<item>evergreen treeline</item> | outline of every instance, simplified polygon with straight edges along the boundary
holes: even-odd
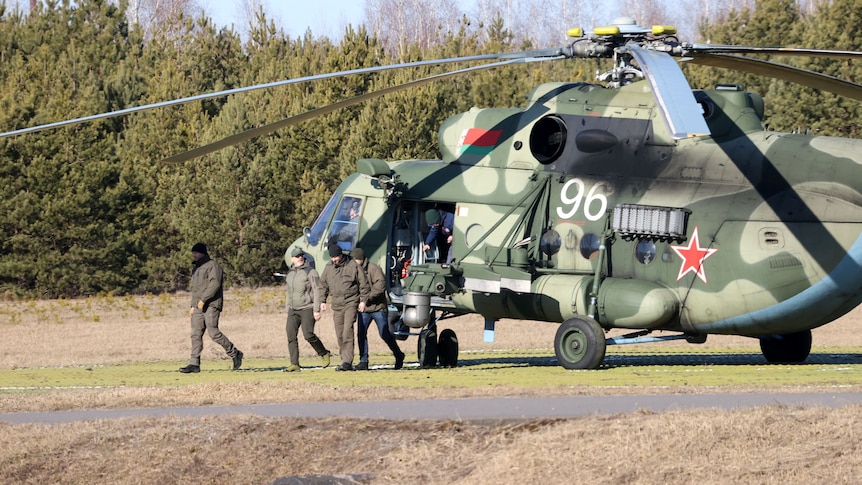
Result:
[[[271,273],[281,265],[284,249],[312,220],[339,181],[354,169],[355,159],[369,157],[392,159],[437,157],[436,134],[442,119],[475,106],[520,106],[534,85],[549,81],[591,81],[595,70],[594,62],[574,61],[522,65],[477,73],[388,96],[310,121],[183,164],[171,165],[161,162],[165,157],[346,98],[442,71],[437,68],[422,68],[305,83],[196,102],[0,140],[0,294],[48,297],[186,289],[190,268],[190,245],[204,240],[224,266],[231,284],[252,285],[272,283]],[[182,30],[145,39],[140,28],[127,22],[122,1],[118,6],[106,0],[48,0],[27,15],[0,9],[0,132],[215,91],[322,73],[397,62],[524,49],[529,45],[511,45],[512,36],[500,19],[485,26],[482,37],[467,27],[449,34],[431,50],[408,49],[400,59],[391,59],[365,27],[348,28],[338,42],[312,35],[289,39],[261,14],[243,41],[235,31],[216,27],[209,18],[182,19]],[[700,26],[711,42],[859,50],[860,0],[832,0],[805,17],[791,0],[762,0],[753,11],[734,12],[721,24]],[[717,70],[687,68],[694,87],[710,87],[717,82],[742,82],[766,97],[770,124],[782,130],[811,126],[823,134],[859,135],[859,103],[781,82]],[[859,79],[859,68],[846,60],[793,59],[798,65],[848,79]]]

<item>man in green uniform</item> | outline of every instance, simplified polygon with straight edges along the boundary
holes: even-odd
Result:
[[[192,286],[192,294],[190,310],[191,322],[191,356],[189,365],[178,370],[183,373],[200,373],[200,358],[203,348],[203,337],[205,330],[213,340],[224,348],[233,363],[233,370],[239,369],[242,363],[243,355],[218,328],[220,314],[223,307],[223,271],[216,261],[210,258],[205,244],[198,242],[192,248],[192,255],[194,259],[191,282]]]
[[[290,364],[284,371],[293,372],[300,370],[299,361],[298,332],[301,327],[305,339],[322,359],[324,368],[330,365],[330,353],[314,332],[315,324],[321,318],[320,277],[315,268],[306,260],[304,250],[296,246],[290,253],[291,268],[285,276],[286,286],[286,296],[287,318],[286,327]]]
[[[354,346],[354,329],[357,318],[357,313],[364,311],[369,292],[369,286],[363,272],[349,256],[343,254],[341,247],[334,243],[329,245],[328,250],[331,260],[326,266],[321,277],[321,311],[326,311],[326,300],[331,294],[334,325],[342,364],[336,367],[336,371],[346,371],[353,370]]]

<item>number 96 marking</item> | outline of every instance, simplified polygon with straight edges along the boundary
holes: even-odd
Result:
[[[598,220],[603,216],[606,211],[608,202],[605,195],[596,192],[601,184],[596,184],[591,187],[584,198],[585,186],[582,180],[576,178],[570,180],[563,185],[560,191],[560,197],[561,205],[557,209],[557,215],[562,219],[569,219],[574,218],[580,207],[583,200],[584,206],[583,213],[587,220],[594,221]],[[569,194],[574,189],[574,194]]]

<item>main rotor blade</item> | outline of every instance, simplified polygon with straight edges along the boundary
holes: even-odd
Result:
[[[0,138],[2,138],[103,119],[111,118],[138,112],[224,96],[262,89],[336,77],[381,72],[387,70],[462,62],[467,62],[489,60],[548,57],[555,58],[562,54],[562,49],[552,49],[496,54],[477,55],[443,59],[420,61],[355,69],[309,76],[208,93],[130,108],[31,127],[0,133]]]
[[[563,55],[556,57],[533,57],[512,59],[463,69],[427,77],[356,96],[263,126],[230,136],[216,142],[206,145],[163,159],[162,162],[177,163],[196,158],[204,155],[251,139],[262,135],[271,133],[285,127],[297,124],[328,113],[388,94],[415,87],[445,78],[480,70],[514,64],[530,62],[537,62],[562,59]]]
[[[862,85],[839,78],[783,64],[751,58],[721,54],[703,54],[690,58],[687,62],[702,65],[725,68],[788,81],[862,101]]]
[[[624,48],[638,63],[647,81],[650,85],[664,119],[671,131],[673,138],[678,139],[711,134],[709,128],[704,118],[702,109],[695,99],[690,86],[678,64],[671,56],[663,52],[643,49],[637,46],[631,45]]]
[[[862,52],[858,51],[814,49],[786,47],[737,46],[733,45],[711,44],[693,44],[685,47],[685,51],[686,55],[700,54],[768,54],[784,56],[805,57],[857,58],[862,60]]]

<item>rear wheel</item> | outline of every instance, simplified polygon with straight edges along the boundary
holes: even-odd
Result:
[[[607,349],[603,329],[594,319],[586,317],[576,317],[564,321],[557,330],[555,340],[555,353],[560,364],[567,369],[597,369],[603,360]]]
[[[811,330],[804,331],[790,334],[764,337],[760,337],[760,345],[762,353],[769,363],[797,363],[804,362],[810,353],[812,342]]]

